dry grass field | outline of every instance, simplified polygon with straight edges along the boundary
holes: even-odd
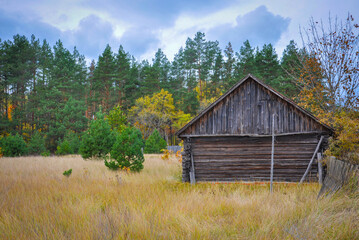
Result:
[[[147,155],[144,170],[140,173],[114,172],[106,169],[102,161],[84,161],[80,156],[0,158],[0,239],[359,239],[359,198],[342,194],[338,194],[332,198],[316,199],[320,185],[313,183],[300,186],[293,184],[275,184],[274,193],[270,195],[268,185],[238,183],[228,184],[201,183],[194,186],[180,182],[181,169],[179,163],[173,159],[164,162],[159,155]],[[73,169],[71,176],[67,178],[61,174],[69,168]]]

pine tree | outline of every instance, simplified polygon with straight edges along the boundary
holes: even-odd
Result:
[[[96,119],[92,120],[89,127],[87,131],[83,134],[80,149],[80,153],[82,157],[86,159],[91,158],[102,158],[106,156],[110,152],[115,140],[115,132],[111,131],[111,127],[108,123],[104,118],[104,114],[97,112],[96,115]]]
[[[104,112],[106,112],[113,107],[111,103],[111,93],[112,87],[117,80],[116,77],[116,65],[115,58],[111,49],[111,48],[108,44],[104,51],[98,60],[97,65],[94,71],[94,84],[93,86],[95,90],[96,96],[101,102],[97,103],[102,105]]]
[[[115,96],[117,96],[116,100],[114,102],[118,105],[123,106],[123,102],[126,101],[126,93],[124,89],[125,89],[127,84],[131,83],[130,74],[130,69],[131,67],[130,58],[129,54],[125,52],[122,46],[123,45],[120,45],[117,56],[116,57],[116,68],[117,72],[116,83],[117,95],[115,92]]]
[[[169,91],[173,94],[174,102],[175,106],[181,110],[186,112],[188,111],[187,107],[189,102],[183,100],[186,95],[187,93],[193,89],[186,88],[185,86],[187,71],[186,73],[185,65],[186,65],[184,57],[184,51],[182,47],[181,47],[176,55],[175,55],[171,65],[170,89]]]
[[[224,89],[229,89],[235,82],[234,76],[233,76],[235,60],[232,44],[229,42],[224,51],[226,60],[224,63],[224,71],[223,82],[222,84]]]
[[[236,53],[238,60],[237,64],[235,66],[235,78],[237,82],[248,74],[252,74],[255,75],[259,74],[257,72],[255,58],[255,52],[253,48],[251,46],[248,40],[246,40],[241,47],[239,53]]]
[[[141,97],[142,93],[141,94],[140,83],[140,67],[138,63],[132,57],[131,61],[131,65],[129,71],[129,77],[127,81],[124,85],[124,96],[123,109],[125,112],[134,105],[137,98]]]
[[[141,149],[142,149],[143,145],[141,132],[135,128],[128,127],[124,129],[122,133],[118,135],[114,144],[111,151],[111,158],[109,161],[105,160],[105,165],[112,170],[122,169],[137,172],[141,171],[143,168],[144,157]]]
[[[15,130],[22,135],[27,122],[26,113],[26,91],[29,86],[33,76],[31,69],[31,61],[33,53],[30,43],[25,36],[15,35],[12,42],[8,41],[5,54],[6,54],[6,60],[5,68],[6,74],[9,80],[9,91],[11,94],[9,97],[12,107],[12,124]]]
[[[84,100],[83,96],[85,95],[86,85],[87,72],[87,68],[86,64],[85,57],[79,53],[75,47],[72,55],[74,62],[74,75],[70,86],[71,88],[71,97],[72,97],[77,100]]]
[[[141,84],[141,91],[143,95],[152,95],[152,94],[161,90],[159,78],[159,71],[157,71],[157,69],[150,65],[150,64],[147,60],[143,60],[141,64],[140,72]]]
[[[96,99],[94,83],[94,78],[95,62],[93,59],[89,67],[89,71],[85,86],[86,86],[85,91],[85,101],[87,108],[86,112],[86,116],[88,119],[92,119],[93,118],[96,111],[97,111],[96,107],[96,103],[98,103],[98,100]]]
[[[45,143],[45,139],[44,138],[37,130],[32,136],[29,142],[28,147],[28,153],[31,154],[39,155],[44,152],[46,151]]]
[[[163,149],[166,149],[167,144],[165,140],[160,136],[159,132],[155,129],[145,142],[145,146],[144,151],[146,153],[152,154],[153,153],[161,153],[162,148]]]
[[[255,57],[255,65],[257,69],[256,76],[257,76],[265,81],[265,82],[278,90],[280,90],[280,78],[279,80],[280,72],[280,67],[277,54],[276,53],[272,45],[270,44],[265,44],[261,50],[256,52]]]
[[[213,73],[211,77],[211,81],[208,87],[207,88],[211,92],[205,97],[209,99],[219,97],[221,93],[223,90],[223,86],[224,70],[223,65],[224,65],[223,61],[223,57],[221,52],[219,52],[216,57],[215,60],[215,62],[213,68]]]
[[[282,79],[282,84],[281,89],[283,94],[287,95],[289,97],[293,98],[299,94],[299,88],[298,88],[296,80],[299,76],[303,68],[300,62],[300,58],[301,54],[294,41],[292,39],[284,51],[283,54],[281,61],[281,65],[282,71],[281,76],[283,80]]]
[[[153,59],[153,63],[152,67],[154,68],[158,75],[160,88],[162,89],[166,89],[166,91],[169,87],[169,79],[170,63],[167,58],[166,56],[161,49],[157,49],[159,50],[155,53],[155,58]]]
[[[9,99],[9,78],[6,69],[7,60],[6,49],[8,44],[6,42],[2,42],[0,38],[0,100],[1,98],[0,105],[0,136],[2,136],[9,132],[10,125],[10,121],[8,117]]]

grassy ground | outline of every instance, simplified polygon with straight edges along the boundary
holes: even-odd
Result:
[[[319,188],[318,184],[305,184],[301,186],[294,184],[276,184],[274,194],[269,195],[269,185],[249,184],[224,184],[202,183],[192,186],[180,182],[181,168],[176,160],[163,161],[158,155],[147,155],[144,170],[139,174],[108,171],[102,161],[84,161],[78,156],[54,157],[36,157],[4,158],[0,159],[0,239],[359,239],[359,198],[340,194],[332,198],[316,199]],[[61,174],[69,168],[73,169],[71,176],[67,178]]]

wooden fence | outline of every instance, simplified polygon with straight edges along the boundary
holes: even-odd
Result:
[[[330,157],[329,161],[327,163],[327,173],[325,179],[324,179],[322,187],[318,195],[318,197],[319,197],[325,194],[332,194],[339,190],[339,189],[353,177],[355,177],[357,182],[357,186],[359,186],[359,165],[354,165],[344,161],[338,160],[334,157]]]

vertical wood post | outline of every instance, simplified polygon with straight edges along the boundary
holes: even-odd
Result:
[[[317,153],[318,167],[318,176],[319,184],[323,184],[323,175],[322,160],[322,155],[321,153]]]
[[[195,184],[196,183],[195,176],[194,160],[193,157],[193,150],[191,147],[190,156],[191,165],[189,173],[190,181],[191,184]],[[190,144],[191,140],[190,137],[189,139],[188,137],[187,140]]]
[[[275,138],[274,131],[275,124],[274,123],[275,114],[273,114],[272,119],[272,142],[271,159],[271,163],[270,180],[270,191],[272,194],[273,190],[273,179],[274,163],[274,142]]]
[[[191,153],[191,165],[190,178],[190,182],[191,184],[195,184],[196,183],[195,176],[195,170],[194,166],[193,153]]]

